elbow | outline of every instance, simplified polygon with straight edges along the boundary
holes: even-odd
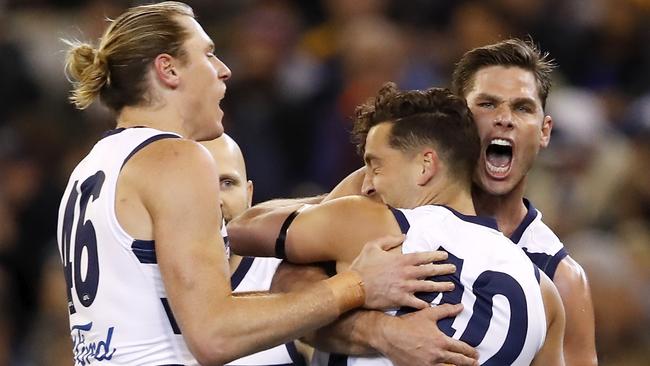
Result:
[[[200,365],[211,365],[220,366],[232,361],[237,358],[234,348],[233,342],[225,338],[227,337],[214,337],[208,341],[206,337],[201,340],[188,340],[188,346],[190,349],[193,356]]]

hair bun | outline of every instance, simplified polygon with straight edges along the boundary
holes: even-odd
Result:
[[[72,79],[74,86],[70,100],[80,109],[85,109],[97,98],[101,90],[109,82],[109,76],[108,63],[101,53],[90,44],[78,42],[66,42],[70,47],[66,60],[66,69],[68,74]]]

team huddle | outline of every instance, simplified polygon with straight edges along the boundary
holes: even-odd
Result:
[[[553,122],[544,110],[554,64],[529,41],[511,39],[470,50],[457,62],[450,89],[402,90],[389,81],[355,111],[353,137],[360,155],[359,168],[326,195],[297,199],[277,199],[252,206],[253,184],[247,177],[244,158],[235,141],[223,133],[221,102],[231,70],[214,55],[214,44],[196,20],[190,6],[171,1],[131,8],[111,22],[97,46],[71,41],[65,69],[73,81],[72,102],[82,110],[98,99],[116,114],[116,128],[106,133],[72,172],[60,205],[57,234],[66,279],[74,364],[141,365],[415,365],[423,364],[490,365],[597,365],[591,297],[584,270],[569,255],[529,200],[524,199],[527,174],[540,150],[549,144]]]

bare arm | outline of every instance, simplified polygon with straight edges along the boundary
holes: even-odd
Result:
[[[544,344],[535,357],[531,365],[536,366],[563,366],[565,363],[563,352],[563,343],[565,323],[564,309],[558,292],[552,282],[544,273],[540,271],[541,277],[541,282],[540,284],[545,308],[547,323],[547,332]]]
[[[125,167],[135,179],[133,180],[139,198],[149,214],[152,233],[155,240],[157,260],[172,309],[188,346],[201,364],[222,364],[239,357],[295,338],[308,331],[332,321],[341,313],[363,302],[363,288],[357,275],[350,271],[339,278],[320,282],[304,291],[278,296],[232,297],[223,243],[217,229],[222,218],[218,206],[218,177],[210,155],[200,145],[184,140],[162,140],[152,144],[135,155]]]
[[[559,263],[553,280],[561,297],[566,315],[566,326],[564,338],[564,352],[566,364],[570,366],[590,366],[598,364],[595,343],[595,328],[593,306],[590,290],[586,275],[581,266],[574,260],[567,256]]]
[[[355,310],[342,315],[337,321],[309,334],[306,338],[307,342],[320,349],[328,352],[355,355],[367,355],[382,353],[396,365],[418,365],[422,364],[451,363],[461,366],[477,365],[478,354],[473,348],[442,333],[437,327],[437,320],[450,316],[456,316],[463,307],[446,304],[438,307],[429,308],[398,318],[393,317],[377,311],[367,310]],[[308,287],[316,281],[327,277],[324,268],[317,266],[296,265],[284,262],[278,267],[270,290],[284,292],[293,291]],[[452,273],[445,271],[441,266],[440,273]]]
[[[365,176],[365,167],[361,167],[349,175],[340,182],[330,193],[326,195],[322,202],[330,201],[337,198],[354,195],[363,195],[362,187]]]
[[[366,291],[366,308],[384,309],[400,305],[422,308],[429,304],[413,296],[413,292],[426,291],[440,291],[441,287],[449,286],[449,282],[441,284],[421,279],[438,274],[438,267],[430,263],[445,259],[446,253],[434,251],[402,255],[398,252],[384,253],[393,259],[383,263],[383,268],[374,266],[365,259],[376,257],[389,248],[385,246],[386,241],[376,242],[372,245],[363,245],[379,237],[387,235],[403,239],[397,222],[388,208],[384,205],[359,196],[343,198],[318,205],[311,206],[301,211],[287,230],[285,252],[288,260],[298,263],[308,263],[335,260],[340,268],[346,267],[352,262],[351,268],[355,269],[360,266],[373,270],[377,274],[370,276],[362,275],[365,286],[378,291]],[[254,207],[229,223],[228,228],[230,242],[235,251],[246,255],[269,256],[275,252],[276,239],[282,225],[288,215],[287,208],[269,209]],[[249,216],[248,211],[257,211]]]

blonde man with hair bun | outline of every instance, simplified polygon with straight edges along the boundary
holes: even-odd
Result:
[[[380,309],[402,306],[425,307],[412,293],[435,289],[435,283],[417,280],[441,273],[438,266],[418,266],[440,259],[439,251],[401,256],[386,250],[401,243],[402,237],[390,237],[370,242],[349,270],[300,292],[270,296],[232,296],[225,245],[218,229],[222,220],[217,169],[208,151],[196,142],[215,138],[223,134],[221,102],[231,70],[214,55],[214,44],[196,20],[190,7],[177,1],[132,7],[111,22],[97,46],[70,41],[66,69],[74,87],[70,100],[82,110],[98,99],[116,114],[116,128],[106,133],[72,172],[60,205],[57,232],[59,248],[65,272],[75,364],[97,363],[118,365],[223,364],[242,356],[297,338],[305,332],[327,324],[346,311],[359,306]]]

